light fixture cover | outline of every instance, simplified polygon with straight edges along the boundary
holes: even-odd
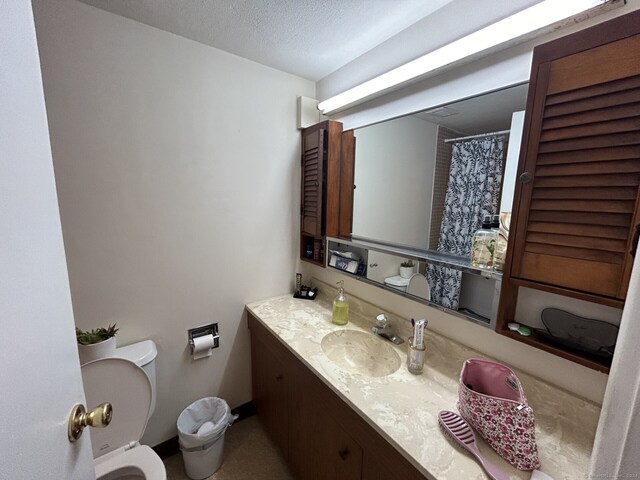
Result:
[[[319,103],[318,108],[324,114],[331,112],[377,93],[398,85],[463,59],[562,21],[586,11],[613,1],[614,0],[546,0],[437,49],[390,71]]]

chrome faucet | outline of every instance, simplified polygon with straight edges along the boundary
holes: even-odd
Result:
[[[372,327],[372,332],[387,339],[397,345],[404,343],[404,340],[393,332],[390,324],[385,314],[381,312],[376,318],[376,325]]]

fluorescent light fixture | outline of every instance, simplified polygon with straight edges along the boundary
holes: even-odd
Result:
[[[374,94],[385,90],[465,58],[479,53],[501,44],[518,38],[606,3],[612,0],[546,0],[444,46],[412,61],[319,103],[318,108],[325,114]]]

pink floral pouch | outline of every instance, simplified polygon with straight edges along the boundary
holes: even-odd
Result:
[[[535,437],[535,423],[533,411],[528,404],[519,379],[511,369],[499,363],[477,359],[469,359],[464,363],[460,378],[459,395],[457,406],[460,413],[482,436],[497,453],[519,470],[533,470],[539,468],[540,464]]]

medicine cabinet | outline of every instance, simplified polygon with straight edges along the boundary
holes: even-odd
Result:
[[[343,132],[342,123],[329,120],[303,129],[302,135],[301,170],[301,200],[300,211],[301,215],[300,258],[320,266],[325,266],[326,236],[348,236],[351,230],[353,191],[353,132]]]
[[[497,328],[498,332],[601,371],[608,371],[611,360],[566,347],[539,335],[523,337],[508,330],[508,323],[520,320],[516,314],[520,288],[525,287],[619,309],[623,307],[640,230],[640,38],[640,12],[636,11],[535,48],[525,120],[525,127],[515,193],[514,211]]]

